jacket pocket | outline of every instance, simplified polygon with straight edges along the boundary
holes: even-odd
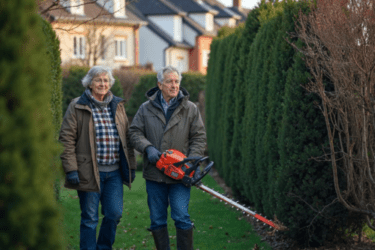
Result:
[[[90,155],[77,155],[78,174],[79,176],[80,182],[85,183],[87,183],[94,177],[93,170],[92,162],[91,157]]]

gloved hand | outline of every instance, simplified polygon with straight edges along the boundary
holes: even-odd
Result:
[[[67,180],[70,184],[77,185],[78,185],[80,181],[79,182],[78,172],[76,171],[70,171],[72,172],[68,172],[66,175]]]
[[[163,154],[161,152],[156,149],[156,148],[152,146],[148,146],[145,150],[145,151],[147,155],[148,161],[152,164],[156,164],[156,162],[161,158],[159,157]]]
[[[131,180],[132,184],[136,176],[135,175],[135,171],[133,168],[131,171],[131,178],[132,182]]]

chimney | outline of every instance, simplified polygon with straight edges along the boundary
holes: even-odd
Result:
[[[236,8],[241,9],[242,8],[241,5],[241,0],[233,0],[233,7],[238,7]]]

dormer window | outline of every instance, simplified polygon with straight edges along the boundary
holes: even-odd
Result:
[[[84,0],[60,0],[60,4],[67,9],[67,11],[74,15],[84,15]]]
[[[202,27],[206,30],[208,31],[212,31],[214,28],[214,18],[213,14],[209,13],[196,13],[188,15]]]
[[[97,0],[97,3],[103,7],[110,13],[119,18],[124,18],[126,17],[125,4],[125,0]]]
[[[113,13],[115,17],[126,17],[125,12],[125,0],[113,0],[114,2],[114,13]]]

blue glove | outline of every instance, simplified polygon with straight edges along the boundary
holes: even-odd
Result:
[[[135,178],[135,171],[133,168],[131,171],[131,178],[132,182],[131,180],[132,184]]]
[[[72,172],[68,172],[66,175],[67,180],[70,184],[77,185],[78,185],[80,181],[79,182],[78,172],[76,171],[70,171]]]
[[[156,149],[156,148],[152,146],[148,146],[145,150],[145,151],[147,155],[148,161],[152,164],[156,164],[156,162],[161,158],[159,157],[163,154],[161,152]]]

